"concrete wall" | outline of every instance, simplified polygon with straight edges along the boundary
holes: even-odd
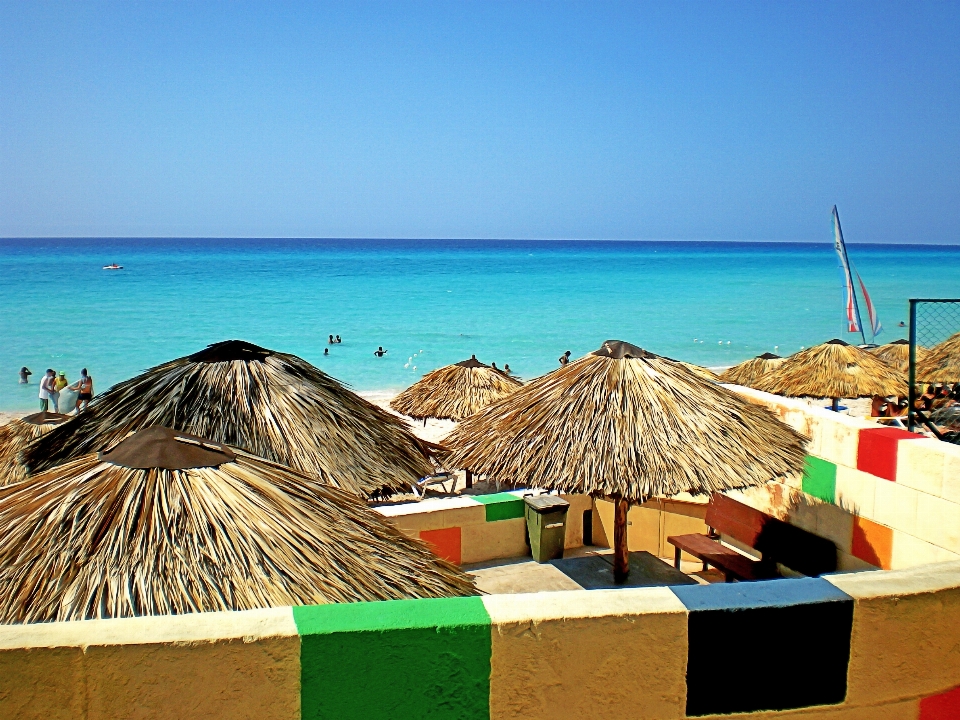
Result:
[[[939,720],[960,717],[960,561],[907,570],[749,583],[345,604],[226,613],[0,627],[0,718],[230,718],[373,720],[547,719],[794,718],[833,720]]]
[[[774,411],[782,420],[810,438],[805,475],[732,496],[742,501],[833,541],[838,546],[841,569],[883,568],[896,569],[960,559],[960,447],[893,428],[880,427],[875,423],[740,386],[727,386]]]
[[[531,553],[526,541],[523,495],[530,492],[522,490],[485,495],[430,499],[415,503],[376,507],[378,511],[387,517],[403,532],[431,543],[438,555],[458,564],[469,564],[504,558],[522,557]],[[582,495],[563,495],[570,504],[566,524],[565,548],[575,548],[583,545],[583,513],[592,509],[592,499]]]

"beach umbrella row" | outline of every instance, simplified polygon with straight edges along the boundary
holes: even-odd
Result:
[[[411,433],[402,420],[358,396],[329,376],[295,355],[276,352],[240,340],[216,343],[199,352],[159,365],[95,398],[88,410],[32,444],[23,456],[29,473],[41,472],[92,452],[109,450],[132,432],[159,425],[243,449],[253,454],[325,480],[341,488],[366,497],[379,497],[409,490],[412,483],[434,471],[427,445]]]
[[[918,360],[916,376],[918,381],[926,383],[955,383],[960,382],[960,331],[943,342],[930,349],[925,355],[922,360]]]
[[[434,556],[423,543],[403,535],[355,495],[330,486],[321,479],[210,440],[160,427],[141,430],[100,455],[90,454],[0,490],[0,623],[78,620],[340,602],[476,595],[472,581],[456,567]]]
[[[774,478],[801,472],[804,459],[804,439],[767,410],[688,369],[685,365],[624,342],[611,340],[593,353],[533,381],[463,421],[444,442],[451,449],[446,461],[449,466],[468,469],[508,484],[609,498],[616,503],[614,539],[614,578],[622,582],[628,569],[626,528],[628,504],[641,503],[653,496],[669,496],[684,492],[697,495],[761,485]]]

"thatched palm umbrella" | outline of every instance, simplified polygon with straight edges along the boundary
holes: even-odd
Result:
[[[905,374],[909,371],[909,340],[900,339],[869,350],[874,355],[892,367]],[[921,346],[917,346],[916,352],[918,362],[925,358],[929,351]]]
[[[411,483],[432,472],[427,446],[410,432],[402,420],[359,397],[328,375],[296,356],[272,351],[241,341],[230,341],[213,344],[203,351],[161,365],[116,386],[94,400],[87,412],[33,444],[24,456],[30,473],[39,472],[85,454],[108,449],[133,432],[156,424],[228,444],[312,475],[327,477],[339,487],[371,498],[409,489]]]
[[[703,379],[715,382],[719,380],[719,376],[708,368],[698,365],[681,361],[675,361]]]
[[[419,381],[395,397],[389,405],[396,411],[416,419],[434,418],[461,421],[493,402],[507,396],[522,386],[521,382],[496,369],[479,362],[474,354],[470,359],[429,372]]]
[[[753,388],[758,380],[779,367],[785,360],[774,353],[765,353],[756,357],[729,368],[718,377],[721,382],[735,384]]]
[[[955,383],[960,382],[960,333],[956,333],[946,340],[930,349],[922,361],[918,359],[916,376],[918,381],[928,383]]]
[[[755,387],[760,390],[789,397],[827,397],[833,399],[833,408],[838,410],[839,398],[850,398],[894,395],[903,396],[907,395],[907,384],[902,374],[872,354],[838,339],[800,351],[786,359],[778,369],[760,379]]]
[[[40,412],[22,418],[16,419],[0,427],[0,485],[18,481],[27,477],[26,469],[20,461],[20,454],[30,443],[70,418],[66,415],[50,412]]]
[[[766,409],[686,369],[682,364],[619,341],[607,341],[599,350],[531,382],[518,391],[464,421],[444,442],[452,449],[446,464],[486,474],[501,481],[532,487],[611,498],[615,501],[615,579],[622,580],[627,574],[626,520],[629,503],[641,503],[653,496],[671,496],[685,491],[697,495],[764,484],[772,478],[802,471],[805,440]]]
[[[247,609],[289,605],[471,595],[476,592],[470,579],[455,566],[434,556],[422,542],[404,536],[359,498],[315,479],[233,448],[159,427],[142,430],[100,456],[92,454],[0,490],[0,623],[34,622]]]

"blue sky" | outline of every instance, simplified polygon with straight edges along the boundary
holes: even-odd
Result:
[[[960,3],[500,2],[471,3],[0,3],[0,236],[247,236],[830,240],[830,206],[838,204],[848,241],[955,243],[960,231]]]

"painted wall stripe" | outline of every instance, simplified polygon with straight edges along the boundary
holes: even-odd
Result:
[[[702,586],[682,586],[670,588],[689,610],[686,714],[690,716],[781,710],[842,703],[845,698],[854,608],[853,599],[825,580],[810,578]],[[773,667],[778,678],[776,682],[744,682],[743,678],[766,678]],[[787,628],[794,631],[790,642],[782,635]],[[718,666],[717,658],[723,658],[722,666]],[[734,668],[727,674],[722,668]]]
[[[405,600],[293,607],[293,613],[301,639],[301,707],[303,720],[397,720],[403,718],[429,718],[435,720],[486,720],[489,716],[491,641],[490,618],[480,597],[440,599]]]
[[[805,464],[802,481],[802,491],[827,502],[834,503],[836,496],[836,484],[837,466],[832,463],[812,455],[806,455]]]
[[[524,503],[521,495],[506,492],[493,494],[472,496],[485,506],[486,516],[486,522],[491,522],[524,517]]]
[[[891,481],[896,481],[897,459],[897,449],[900,441],[907,440],[921,439],[923,436],[912,433],[896,428],[871,428],[860,430],[857,452],[857,469]]]

